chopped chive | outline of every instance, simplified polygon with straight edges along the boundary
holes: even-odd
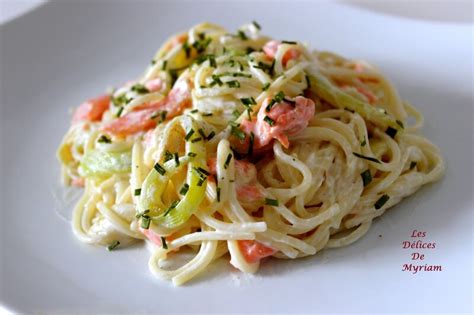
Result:
[[[251,112],[254,111],[250,108],[248,108],[246,109],[247,115],[247,117],[250,122],[252,120],[251,116]]]
[[[397,133],[397,129],[390,127],[388,127],[385,132],[388,135],[392,138],[394,138],[395,137]]]
[[[139,189],[135,189],[134,192],[134,196],[140,196],[141,192],[141,188],[137,188]]]
[[[160,114],[160,121],[159,121],[160,123],[165,121],[167,116],[167,111],[165,110],[163,111],[161,111]]]
[[[261,30],[261,26],[255,21],[252,21],[252,23],[255,27],[256,28],[259,30]]]
[[[146,229],[144,230],[149,229],[151,221],[150,217],[146,216],[142,216],[141,219],[141,228]]]
[[[236,126],[234,125],[232,125],[231,128],[231,134],[237,137],[238,139],[243,140],[244,140],[246,136],[245,133]]]
[[[279,201],[275,199],[265,198],[265,203],[266,205],[277,206],[279,205]]]
[[[378,199],[374,205],[375,209],[377,209],[377,210],[383,207],[388,200],[390,199],[389,195],[385,194]]]
[[[268,90],[268,89],[270,86],[271,85],[270,82],[266,82],[268,83],[264,84],[263,88],[262,86],[262,91],[264,91]]]
[[[285,94],[281,91],[280,91],[273,97],[267,106],[266,105],[265,111],[268,112],[272,109],[273,106],[281,102],[285,99]],[[291,100],[290,102],[292,102]]]
[[[247,47],[246,50],[246,54],[248,55],[255,51],[255,49],[251,47]]]
[[[258,62],[258,65],[253,65],[253,68],[256,68],[268,73],[271,77],[273,75],[274,69],[275,60],[273,60],[272,64],[268,65],[268,64],[262,62]]]
[[[183,43],[182,47],[185,52],[187,60],[188,58],[189,60],[191,49],[188,43],[186,42],[184,43]]]
[[[174,201],[165,211],[163,215],[163,216],[167,216],[171,211],[171,210],[175,209],[178,204],[179,201]]]
[[[154,166],[154,168],[159,174],[163,176],[166,172],[166,170],[158,163],[157,162]]]
[[[180,165],[178,153],[174,153],[174,159],[176,168],[177,167]]]
[[[202,113],[202,116],[206,117],[213,116],[213,113],[211,112],[207,113]]]
[[[114,250],[116,247],[120,245],[120,242],[118,240],[114,240],[108,247],[107,245],[107,250],[110,251]]]
[[[381,164],[381,162],[377,159],[372,157],[368,157],[357,153],[355,152],[353,152],[353,156],[354,155],[359,158],[365,159],[373,162]]]
[[[118,110],[116,114],[116,117],[120,117],[124,109],[124,108],[122,105]]]
[[[161,241],[163,249],[167,250],[168,248],[166,241],[166,238],[162,236],[161,237]]]
[[[244,105],[248,106],[252,105],[256,105],[257,104],[254,98],[252,97],[248,97],[250,98],[240,98],[240,100]]]
[[[164,162],[166,162],[174,158],[173,154],[167,150],[166,149],[164,160]]]
[[[185,183],[180,190],[179,193],[184,196],[188,192],[189,188],[189,185],[186,183]]]
[[[237,35],[241,40],[248,40],[248,38],[246,34],[242,30],[238,30]]]
[[[133,91],[139,94],[145,94],[150,92],[144,85],[137,83],[131,87],[131,91]]]
[[[101,135],[98,139],[97,142],[102,143],[110,143],[112,142],[110,138],[105,135]]]
[[[197,155],[197,154],[193,152],[189,152],[187,155],[190,157],[196,157]]]
[[[194,143],[198,142],[202,140],[202,137],[198,137],[193,139],[192,138],[191,142]]]
[[[250,132],[249,140],[248,155],[250,156],[254,155],[253,154],[254,138],[255,136],[253,132]]]
[[[285,44],[295,45],[298,43],[296,41],[292,41],[282,40],[282,43]]]
[[[369,185],[372,180],[372,177],[369,169],[367,169],[367,170],[361,173],[361,175],[363,182],[364,187],[368,185]]]
[[[273,61],[270,67],[269,71],[269,75],[272,76],[274,75],[275,59],[273,59]]]
[[[198,113],[198,109],[194,109],[189,112],[191,113]]]
[[[396,120],[396,123],[403,129],[404,129],[404,125],[403,122],[399,121],[401,120]]]
[[[283,100],[294,108],[296,107],[296,101],[290,100],[292,99],[284,98]]]
[[[275,123],[275,121],[268,116],[265,116],[264,119],[265,123],[266,122],[271,126],[273,126]]]
[[[210,174],[207,170],[201,167],[198,167],[197,170],[200,174],[205,174],[203,175],[209,176]]]
[[[154,113],[150,116],[150,120],[151,118],[152,120],[158,118],[156,117],[160,117],[159,123],[161,123],[165,121],[166,120],[167,112],[168,111],[158,111]]]
[[[346,107],[343,109],[349,112],[354,113],[355,113],[355,111],[350,109]]]
[[[205,134],[203,129],[201,128],[199,128],[198,130],[199,134],[203,137],[201,138],[206,138],[206,134]]]
[[[215,136],[215,131],[211,131],[211,134],[210,132],[206,139],[207,140],[209,141],[210,140]]]
[[[128,103],[128,100],[125,93],[122,94],[118,96],[112,98],[112,102],[114,106],[121,106]]]
[[[197,186],[201,187],[203,184],[205,180],[206,179],[200,178],[197,184]]]
[[[137,219],[141,217],[145,216],[150,212],[149,208],[148,210],[146,210],[142,212],[137,213],[135,216]]]
[[[218,186],[216,190],[217,196],[217,202],[220,202],[220,198],[221,188],[219,187]]]
[[[151,65],[155,65],[156,64],[156,60],[152,59],[151,61]]]
[[[307,88],[310,88],[311,86],[310,80],[308,75],[305,75],[305,79],[307,84]]]
[[[205,51],[205,50],[211,42],[213,40],[210,38],[206,38],[204,34],[200,39],[192,44],[192,46],[196,49],[198,53],[201,53]]]
[[[241,114],[242,113],[237,110],[234,110],[232,114],[235,118],[236,120]]]
[[[185,140],[188,141],[195,132],[194,129],[190,129],[185,136]]]
[[[223,84],[223,83],[220,79],[218,75],[214,74],[212,76],[212,82],[210,84],[211,88],[212,87],[216,85],[222,86]]]
[[[366,145],[366,139],[364,136],[364,138],[360,145],[363,147]]]
[[[166,70],[167,64],[167,60],[165,60],[164,62],[163,60],[162,69],[162,70]]]
[[[214,56],[215,55],[209,55],[208,59],[211,67],[216,68],[217,68],[217,65],[216,60]]]
[[[226,84],[227,84],[229,88],[239,88],[240,86],[240,82],[236,80],[231,80],[233,81],[227,81]]]
[[[225,161],[224,165],[224,169],[227,169],[232,158],[232,154],[230,153],[229,153]]]
[[[409,169],[411,170],[415,168],[417,164],[417,162],[413,161],[410,163]]]

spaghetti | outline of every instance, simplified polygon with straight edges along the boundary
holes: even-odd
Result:
[[[401,99],[397,91],[376,67],[362,61],[350,60],[329,52],[311,51],[300,42],[273,40],[260,34],[260,26],[254,22],[242,27],[234,35],[217,25],[203,23],[169,39],[157,53],[143,76],[105,95],[87,101],[76,109],[71,126],[58,151],[65,184],[84,185],[84,193],[74,209],[72,224],[75,235],[83,242],[108,246],[110,250],[137,240],[145,240],[154,246],[149,265],[151,272],[159,278],[171,279],[176,286],[185,283],[204,270],[216,258],[229,254],[231,264],[244,272],[256,272],[261,259],[268,256],[290,259],[313,255],[325,248],[347,246],[363,236],[377,217],[425,184],[438,180],[444,172],[444,163],[437,147],[418,133],[424,118],[413,106]],[[164,263],[178,257],[184,248],[192,249],[194,257],[177,269],[165,269]],[[415,124],[408,125],[408,117],[414,117]]]

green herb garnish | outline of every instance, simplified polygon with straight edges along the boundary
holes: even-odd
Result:
[[[268,205],[275,206],[279,206],[279,201],[275,199],[265,198],[265,204]]]
[[[184,196],[185,194],[186,196],[186,194],[189,189],[189,185],[186,183],[185,183],[180,190],[179,193]]]
[[[395,137],[397,133],[397,129],[390,127],[388,127],[385,132],[388,135],[392,138],[394,138]]]
[[[102,143],[110,143],[112,142],[110,138],[105,135],[101,135],[98,139],[97,142]]]
[[[285,98],[285,94],[281,91],[280,91],[272,98],[268,104],[265,109],[266,112],[269,112],[272,108],[275,105],[282,102]]]
[[[120,242],[118,240],[114,240],[108,247],[107,245],[107,250],[110,251],[114,250],[116,247],[120,245]]]
[[[174,153],[173,156],[174,156],[175,166],[178,167],[180,165],[178,153]]]
[[[367,169],[367,170],[361,173],[361,175],[363,182],[364,187],[368,185],[369,185],[372,180],[372,177],[369,169]]]
[[[227,169],[229,165],[232,158],[232,155],[233,154],[229,153],[225,161],[224,165],[224,169]]]
[[[163,176],[166,172],[166,170],[158,163],[157,162],[154,166],[154,168],[159,174]]]
[[[184,43],[183,43],[182,47],[185,52],[186,58],[189,59],[190,55],[191,49],[188,43],[186,42]]]
[[[275,121],[268,116],[265,116],[263,120],[269,124],[271,126],[273,126],[275,123]]]
[[[118,118],[121,117],[122,111],[123,113],[124,108],[122,105],[118,110],[116,114],[117,119]]]
[[[194,129],[190,129],[185,136],[185,140],[188,141],[195,132]]]
[[[163,216],[167,216],[173,209],[175,209],[179,201],[174,201],[165,211],[163,215]]]
[[[229,88],[240,88],[240,82],[236,80],[231,80],[233,81],[227,81],[226,84],[227,84]]]
[[[141,228],[146,229],[144,230],[149,229],[151,221],[151,218],[147,216],[142,216],[141,219]]]
[[[237,35],[241,40],[248,40],[248,38],[246,34],[242,30],[238,30]]]
[[[261,30],[261,26],[255,21],[252,21],[252,24],[259,30]]]
[[[232,125],[231,128],[231,134],[237,137],[238,139],[243,140],[244,140],[246,136],[244,132],[235,125]]]
[[[377,209],[377,210],[383,207],[388,200],[390,199],[389,195],[385,194],[378,199],[374,205],[375,209]]]
[[[377,159],[372,157],[368,157],[357,153],[355,152],[353,152],[353,156],[354,155],[359,158],[365,159],[373,162],[381,164],[381,162]]]
[[[168,248],[167,244],[166,239],[165,237],[161,236],[161,241],[163,249],[167,250]]]
[[[145,94],[150,92],[144,85],[137,83],[131,87],[131,91],[133,91],[139,94]]]
[[[248,155],[250,156],[254,155],[253,154],[254,138],[255,136],[253,132],[250,132],[249,140]]]
[[[206,139],[208,141],[212,139],[215,135],[215,132],[213,131],[211,131],[211,134],[210,132]]]
[[[252,97],[248,98],[240,98],[240,101],[246,106],[255,105],[257,104],[254,98]]]

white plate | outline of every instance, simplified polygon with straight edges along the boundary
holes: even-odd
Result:
[[[286,1],[273,4],[267,1],[199,2],[77,2],[50,3],[1,27],[1,169],[1,301],[6,307],[19,312],[207,312],[467,312],[472,311],[472,103],[472,25],[421,21],[383,15],[335,3]],[[447,161],[447,174],[441,182],[426,187],[385,214],[362,240],[347,248],[326,251],[319,255],[297,261],[266,261],[256,276],[245,276],[223,262],[184,287],[174,288],[170,283],[154,280],[147,268],[148,251],[140,247],[111,252],[79,243],[73,236],[70,225],[57,216],[52,192],[57,184],[59,167],[54,157],[56,148],[69,125],[68,109],[91,96],[101,93],[108,85],[119,84],[141,73],[157,47],[171,34],[205,20],[222,24],[231,30],[254,18],[261,24],[264,32],[278,38],[304,40],[316,48],[333,50],[344,55],[366,59],[378,65],[395,83],[404,98],[417,105],[425,115],[426,125],[423,132],[440,147]],[[436,242],[436,249],[422,251],[426,256],[425,263],[442,266],[442,272],[423,272],[416,274],[402,271],[402,265],[410,262],[410,251],[402,248],[401,242],[409,239],[413,229],[427,231],[425,241]]]

